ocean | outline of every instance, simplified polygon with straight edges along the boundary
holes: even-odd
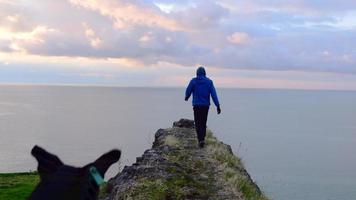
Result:
[[[267,196],[276,200],[347,200],[356,199],[356,121],[356,92],[346,91],[326,91],[247,89],[218,89],[222,111],[222,115],[216,115],[216,108],[212,105],[209,113],[208,126],[219,139],[232,146],[234,153],[241,157],[248,171]],[[56,154],[67,164],[81,166],[93,161],[103,153],[113,148],[120,148],[123,154],[120,163],[113,165],[107,174],[107,178],[116,174],[125,165],[129,165],[147,149],[151,147],[156,129],[171,127],[173,122],[181,118],[193,118],[191,102],[184,102],[184,88],[132,88],[76,86],[0,86],[0,173],[36,170],[36,162],[30,154],[31,147],[37,144]]]

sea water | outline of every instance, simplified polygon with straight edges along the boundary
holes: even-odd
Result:
[[[240,156],[252,177],[266,194],[274,200],[347,200],[356,199],[356,112],[356,92],[340,91],[271,90],[249,89],[218,89],[222,111],[222,115],[217,115],[215,107],[211,106],[209,114],[208,126],[219,139],[232,146],[234,153]],[[193,118],[191,103],[184,101],[184,88],[130,88],[108,87],[38,86],[0,86],[0,172],[14,172],[36,170],[36,162],[30,154],[31,148],[36,144],[58,155],[65,163],[77,166],[81,166],[93,161],[103,153],[113,148],[120,148],[123,154],[120,163],[113,165],[107,174],[107,178],[113,176],[125,165],[129,165],[147,149],[151,147],[156,129],[170,127],[173,121],[183,118]]]

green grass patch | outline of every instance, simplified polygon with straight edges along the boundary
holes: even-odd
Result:
[[[197,159],[193,159],[193,155],[191,155],[192,152],[188,150],[181,150],[177,151],[171,151],[164,154],[165,158],[171,162],[176,163],[181,166],[179,169],[175,167],[169,167],[165,170],[172,176],[164,180],[162,179],[157,179],[143,178],[136,180],[138,184],[130,189],[125,195],[124,199],[147,200],[158,200],[173,199],[177,200],[190,199],[208,199],[210,192],[210,183],[202,180],[195,179],[194,176],[199,174],[207,170],[205,165],[203,161]],[[173,141],[171,137],[169,140]],[[174,144],[178,144],[175,141]]]
[[[192,178],[186,174],[178,174],[165,180],[159,179],[149,179],[145,178],[138,180],[139,184],[132,189],[131,191],[127,191],[126,198],[124,199],[147,200],[157,200],[174,199],[178,200],[191,199],[201,199],[208,198],[209,191],[205,184],[197,181]]]
[[[208,151],[212,154],[213,158],[219,163],[219,167],[224,171],[224,180],[230,185],[232,189],[242,193],[246,200],[269,200],[264,195],[257,191],[257,189],[253,183],[244,175],[238,170],[244,168],[242,161],[237,157],[229,152],[228,147],[218,141],[213,135],[211,131],[207,131],[207,136],[206,141],[208,145],[207,147]]]
[[[0,174],[0,199],[3,200],[23,200],[27,198],[32,192],[38,183],[39,181],[39,175],[35,172],[31,172],[27,173],[12,173]]]
[[[172,135],[169,135],[165,138],[164,143],[166,145],[176,147],[180,147],[180,144],[181,146],[179,139]]]
[[[24,172],[20,173],[0,173],[0,200],[24,200],[28,198],[39,182],[39,176],[37,172]],[[105,182],[100,188],[100,192],[98,196],[103,197],[108,194],[106,194],[107,183]]]

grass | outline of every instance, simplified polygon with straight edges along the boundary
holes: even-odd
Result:
[[[22,200],[27,199],[32,192],[35,188],[39,181],[39,176],[37,172],[24,172],[20,173],[0,173],[0,200]],[[100,187],[100,191],[99,196],[102,197],[105,195],[106,185],[107,187],[106,182]]]
[[[37,173],[35,172],[26,172],[24,173],[12,173],[0,174],[0,199],[3,200],[23,200],[27,198],[31,193],[32,192],[39,181],[39,177]]]
[[[218,166],[223,172],[224,176],[224,180],[230,185],[231,189],[236,191],[241,192],[246,200],[268,200],[268,198],[258,191],[254,184],[249,180],[247,176],[240,171],[244,168],[242,161],[237,157],[230,153],[227,147],[223,144],[218,141],[213,135],[211,131],[207,131],[207,136],[206,141],[208,145],[207,146],[208,151],[212,154],[214,159],[218,162],[219,166]]]
[[[197,175],[207,171],[206,167],[203,161],[194,158],[190,150],[184,150],[182,142],[180,139],[172,135],[165,136],[164,144],[175,147],[181,150],[165,152],[163,156],[171,162],[180,166],[180,168],[172,167],[167,167],[166,171],[171,175],[167,179],[155,178],[150,178],[144,177],[136,180],[137,184],[125,193],[124,199],[145,200],[158,200],[173,199],[177,200],[192,199],[208,199],[211,191],[210,184],[207,180],[209,177],[204,180],[196,180],[193,175]]]
[[[153,200],[158,200],[173,199],[180,200],[189,199],[197,197],[200,199],[208,199],[208,190],[205,184],[197,181],[192,178],[187,174],[177,174],[165,180],[159,179],[153,179],[143,178],[137,181],[139,183],[135,188],[135,189],[128,192],[125,199],[144,200],[148,199]],[[194,191],[194,193],[191,192]]]
[[[125,195],[125,199],[144,200],[148,199],[151,200],[157,200],[174,199],[178,200],[189,199],[207,199],[210,190],[209,185],[199,180],[195,180],[191,175],[200,172],[204,166],[202,162],[198,160],[193,160],[191,156],[188,152],[184,153],[180,152],[169,152],[166,156],[166,158],[173,162],[180,163],[182,168],[178,170],[174,167],[166,169],[172,175],[166,179],[162,179],[142,178],[137,181],[138,185],[135,186],[133,190],[129,190]]]
[[[180,146],[180,142],[179,141],[176,137],[172,135],[169,135],[165,138],[164,143],[164,144],[169,146],[178,147]]]
[[[209,174],[211,170],[207,169],[205,161],[194,158],[190,150],[181,149],[177,151],[166,152],[164,156],[170,161],[178,164],[181,166],[180,170],[173,168],[167,171],[173,176],[167,180],[155,179],[154,180],[145,178],[138,180],[138,184],[134,189],[127,193],[126,199],[135,199],[139,200],[148,199],[154,200],[173,199],[186,199],[192,198],[207,199],[212,191],[208,183],[214,180],[214,174]],[[218,141],[213,135],[211,131],[207,131],[207,136],[206,140],[207,146],[207,151],[211,156],[212,160],[215,160],[216,166],[221,170],[223,175],[221,178],[222,182],[227,183],[227,187],[239,194],[242,194],[245,200],[269,200],[258,189],[245,173],[245,169],[241,160],[236,156],[231,153],[226,145]],[[165,139],[164,144],[166,145],[178,147],[178,148],[182,146],[181,141],[177,138],[169,135]],[[193,178],[194,176],[202,173],[206,173],[207,177],[205,180],[197,180]],[[190,193],[194,190],[194,194]]]

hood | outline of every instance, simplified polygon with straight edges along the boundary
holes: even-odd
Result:
[[[206,72],[204,68],[204,67],[200,66],[197,70],[196,73],[197,77],[202,76],[206,76]]]

